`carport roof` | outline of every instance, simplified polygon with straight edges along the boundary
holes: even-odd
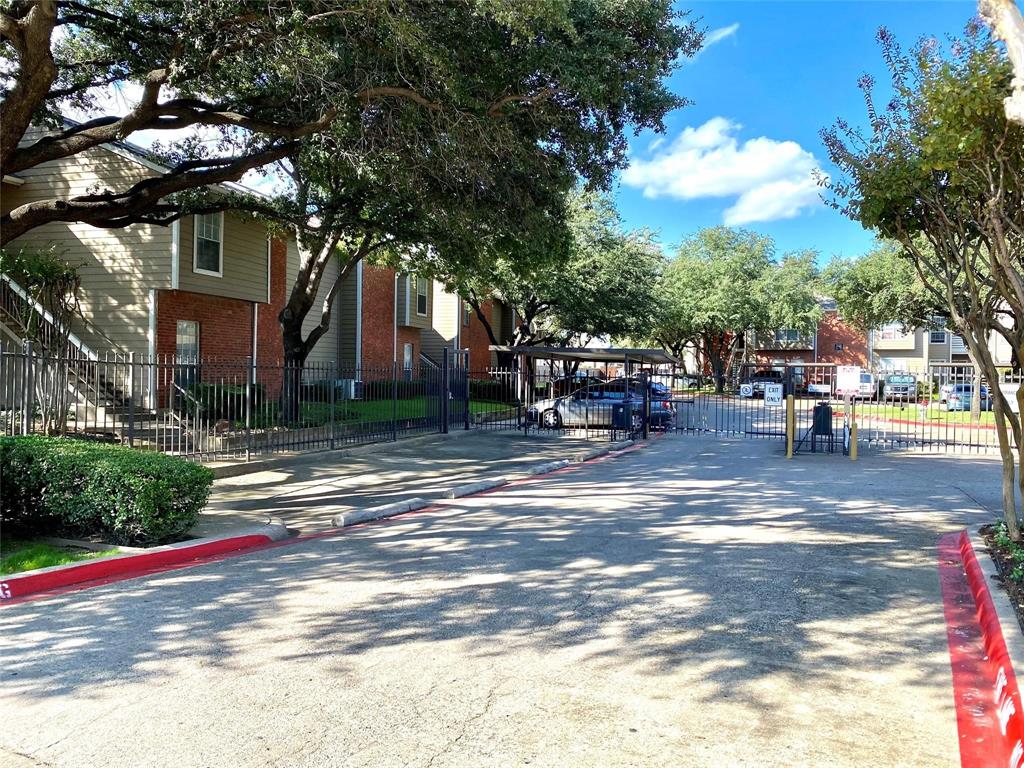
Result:
[[[564,360],[586,362],[620,362],[626,360],[633,362],[652,364],[677,364],[678,360],[661,349],[653,348],[632,348],[596,347],[576,348],[537,346],[513,346],[491,345],[489,350],[552,360]]]

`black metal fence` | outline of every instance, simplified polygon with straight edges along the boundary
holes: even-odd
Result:
[[[733,369],[719,388],[710,377],[672,373],[652,373],[651,381],[671,394],[671,404],[675,412],[673,431],[760,439],[785,439],[785,397],[794,396],[796,450],[837,450],[843,445],[847,427],[856,422],[858,444],[875,448],[943,452],[983,452],[999,450],[991,388],[1003,387],[1012,403],[1020,379],[1005,373],[1000,382],[990,383],[979,376],[972,365],[943,363],[923,366],[915,372],[861,370],[858,382],[841,381],[837,365],[804,363],[788,365],[741,364]]]
[[[124,444],[138,449],[159,451],[201,461],[259,456],[272,453],[333,448],[347,444],[399,439],[403,435],[471,428],[469,379],[464,354],[451,352],[440,366],[348,368],[331,363],[309,362],[302,366],[210,358],[148,357],[112,353],[83,360],[35,353],[31,344],[22,346],[0,345],[0,432],[7,434],[51,433]]]

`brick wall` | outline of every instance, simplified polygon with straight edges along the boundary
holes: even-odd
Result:
[[[492,366],[492,359],[489,347],[491,342],[486,330],[476,313],[471,311],[469,325],[461,325],[461,347],[469,349],[469,368],[473,375],[481,374]],[[492,303],[488,301],[481,304],[481,308],[486,317],[490,317],[492,313]],[[460,315],[460,324],[462,321],[462,315]]]
[[[867,353],[867,338],[865,333],[857,330],[846,324],[836,312],[825,312],[819,324],[818,333],[818,362],[845,365],[858,365],[864,367],[868,366]],[[835,349],[836,345],[843,345],[841,350]]]
[[[158,356],[170,358],[176,353],[177,321],[182,320],[197,321],[199,325],[199,355],[205,361],[199,377],[204,381],[240,385],[245,382],[246,359],[252,354],[253,332],[253,304],[247,301],[177,290],[158,291],[156,349]],[[283,242],[274,240],[271,249],[271,304],[257,304],[257,378],[265,386],[268,396],[276,397],[280,387],[281,373],[276,367],[282,363],[282,336],[277,318],[285,300],[285,247]]]
[[[364,380],[374,375],[379,376],[386,369],[390,375],[393,358],[393,346],[395,270],[366,264],[363,269],[362,302],[362,331],[361,356]],[[418,342],[419,333],[416,329],[415,333]]]

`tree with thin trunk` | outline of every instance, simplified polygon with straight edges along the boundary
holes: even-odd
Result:
[[[993,393],[997,437],[1003,465],[1003,515],[1011,538],[1020,539],[1019,493],[1024,493],[1024,471],[1021,415],[1024,391],[1005,394],[991,342],[993,335],[1003,337],[1020,361],[1024,345],[1024,127],[1007,120],[1003,101],[1012,88],[1013,70],[1004,52],[985,34],[982,24],[971,22],[964,36],[945,47],[926,39],[906,54],[885,28],[878,33],[895,94],[881,109],[876,106],[873,80],[865,76],[860,83],[866,99],[870,129],[863,131],[841,120],[822,136],[841,175],[829,182],[835,207],[900,246],[899,255],[909,263],[935,304],[942,307],[954,330],[964,338],[973,361],[982,368]]]

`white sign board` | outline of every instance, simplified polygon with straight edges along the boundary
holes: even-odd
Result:
[[[1013,413],[1019,413],[1017,398],[1017,390],[1022,385],[1018,382],[1000,382],[999,387],[1010,408]]]
[[[740,393],[741,397],[746,397],[748,398],[753,397],[753,388],[752,384],[746,383],[748,384],[741,384],[740,389]]]
[[[778,407],[782,405],[783,395],[783,384],[765,384],[765,405],[771,407]]]
[[[855,395],[859,393],[861,380],[861,374],[862,370],[860,366],[837,366],[836,373],[836,391],[837,395],[841,395],[848,394]]]
[[[810,394],[831,395],[831,384],[814,383],[808,384],[808,391]]]

